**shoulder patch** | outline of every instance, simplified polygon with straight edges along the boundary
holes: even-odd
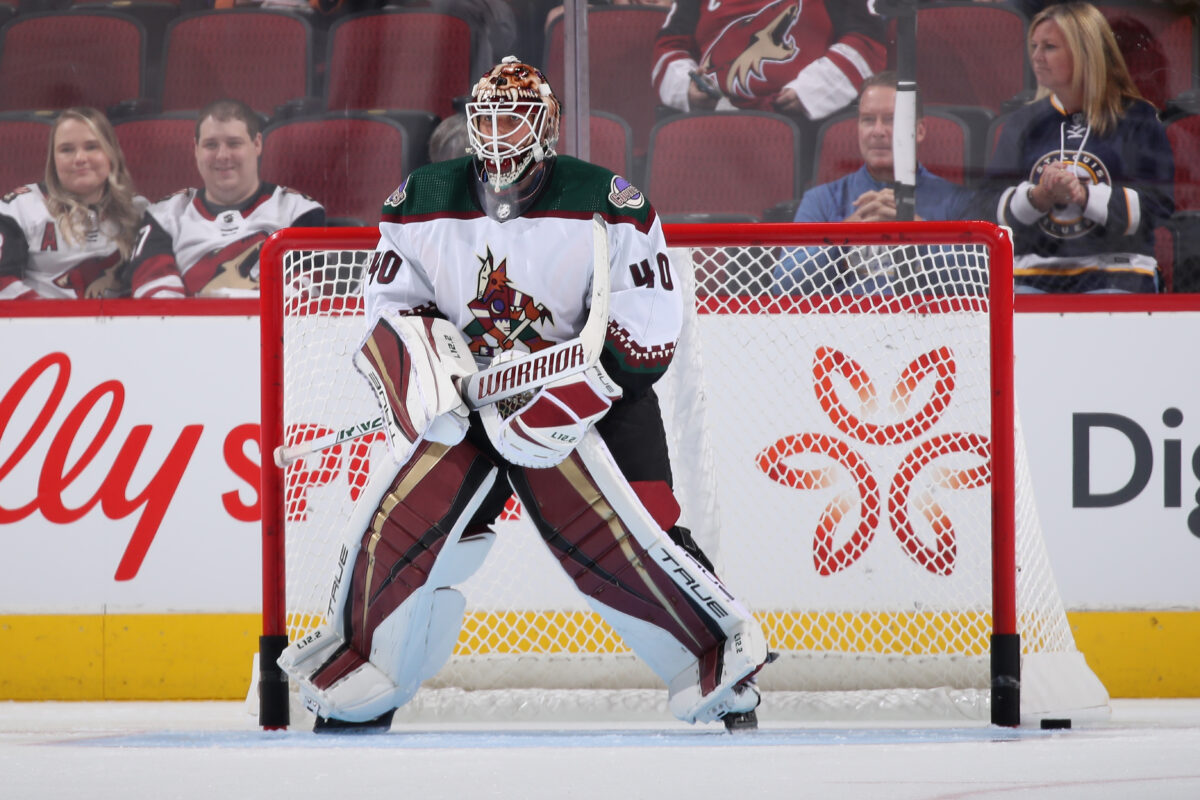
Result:
[[[30,186],[26,185],[17,188],[8,193],[1,198],[0,201],[7,203],[11,202],[17,197],[23,194],[29,193],[31,191]]]
[[[406,189],[409,178],[406,176],[402,183],[386,200],[384,205],[385,209],[389,207],[394,208],[398,208],[404,201],[406,197]]]
[[[615,206],[621,208],[637,209],[643,207],[646,202],[644,195],[624,178],[614,175],[610,182],[610,192],[607,199]]]
[[[319,203],[314,198],[298,190],[285,186],[279,186],[283,194],[289,194],[296,195],[314,203]]]

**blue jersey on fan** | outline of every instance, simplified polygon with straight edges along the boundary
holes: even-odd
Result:
[[[1170,146],[1154,106],[1139,100],[1129,101],[1113,129],[1102,135],[1089,125],[1083,112],[1068,113],[1053,94],[1016,111],[1004,125],[977,208],[978,216],[1013,228],[1015,253],[1014,272],[1018,290],[1072,292],[1101,291],[1156,291],[1157,267],[1154,257],[1154,230],[1173,214],[1173,159]],[[1034,207],[1028,196],[1048,164],[1059,161],[1071,167],[1089,189],[1086,205],[1056,206],[1045,214]]]

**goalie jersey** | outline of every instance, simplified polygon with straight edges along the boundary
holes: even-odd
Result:
[[[286,227],[308,227],[325,225],[325,215],[323,207],[312,199],[291,189],[264,182],[253,196],[237,207],[219,207],[206,202],[202,189],[185,189],[151,205],[139,233],[136,248],[129,267],[132,293],[135,298],[192,296],[243,297],[258,294],[258,256],[262,244],[271,233]]]
[[[383,206],[380,243],[368,269],[364,292],[368,320],[387,312],[444,317],[461,329],[479,366],[484,366],[500,353],[513,348],[533,352],[577,336],[588,317],[593,255],[592,214],[599,212],[607,224],[610,266],[609,320],[602,365],[630,396],[644,390],[663,373],[671,360],[682,321],[681,290],[669,260],[660,221],[644,195],[624,179],[600,167],[566,156],[557,156],[539,197],[525,213],[502,222],[485,215],[474,197],[472,157],[426,165],[414,171]]]
[[[691,71],[697,71],[714,82],[735,107],[773,111],[773,99],[784,87],[794,89],[810,119],[820,119],[853,103],[864,79],[887,66],[885,22],[870,12],[868,0],[676,0],[654,43],[652,82],[663,104],[682,110],[690,108],[686,100]]]
[[[98,220],[92,211],[89,229],[83,241],[68,241],[49,212],[43,187],[37,183],[18,188],[0,199],[0,299],[114,297],[125,293],[118,273],[123,261],[115,237],[117,232],[115,223]],[[140,196],[134,199],[139,208],[145,208],[147,201]]]

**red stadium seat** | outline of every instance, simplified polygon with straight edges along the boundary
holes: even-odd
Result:
[[[630,127],[625,121],[614,115],[603,112],[592,112],[590,120],[590,156],[588,160],[612,171],[636,184],[636,176],[632,175],[632,135]],[[566,145],[566,120],[563,120],[557,151],[568,155],[574,155]]]
[[[80,12],[20,14],[4,27],[0,50],[0,111],[19,110],[60,109],[75,105],[88,105],[104,110],[119,103],[136,100],[142,96],[145,35],[142,25],[134,19],[109,12]]]
[[[46,162],[49,149],[49,136],[52,116],[13,112],[0,115],[0,151],[5,154],[0,160],[0,194],[4,194],[20,186],[44,180]]]
[[[182,14],[181,0],[70,0],[68,7],[82,11],[111,10],[136,19],[143,25],[146,37],[145,54],[146,60],[144,96],[156,98],[160,96],[159,86],[161,75],[163,45],[167,24]],[[190,8],[197,8],[195,0],[187,0]]]
[[[153,202],[185,188],[199,185],[200,180],[195,157],[195,114],[191,112],[174,112],[156,116],[116,121],[114,127],[137,191]]]
[[[222,10],[201,12],[180,17],[168,24],[163,60],[162,107],[163,111],[196,110],[217,99],[234,98],[269,116],[280,106],[310,96],[312,87],[311,60],[313,49],[313,32],[306,19],[286,13],[256,10]]]
[[[1171,119],[1164,128],[1175,160],[1174,188],[1176,211],[1200,211],[1200,114],[1188,114]]]
[[[926,136],[918,147],[917,160],[932,172],[948,180],[962,184],[973,177],[974,166],[972,133],[965,123],[948,111],[926,107],[925,114]],[[822,124],[817,133],[813,171],[813,184],[828,183],[856,170],[864,164],[857,137],[857,112],[844,112]]]
[[[454,113],[453,98],[470,93],[472,82],[470,63],[472,54],[470,25],[464,20],[451,15],[401,10],[355,15],[340,20],[331,27],[326,72],[327,84],[324,107],[331,111],[378,109],[412,109],[428,111],[443,119]]]
[[[803,152],[801,132],[795,122],[784,116],[766,112],[743,111],[696,113],[674,116],[659,123],[651,130],[644,189],[660,215],[748,215],[758,219],[769,208],[798,196],[803,181],[799,153]]]
[[[312,197],[323,205],[329,218],[353,218],[365,224],[377,223],[384,202],[410,171],[411,146],[405,128],[398,122],[388,117],[355,112],[289,119],[268,127],[265,133],[261,173],[264,180],[288,186]]]
[[[932,104],[981,106],[999,114],[1007,100],[1035,86],[1026,55],[1026,18],[1018,11],[1005,5],[973,2],[939,2],[920,6],[917,13],[917,80],[924,103]]]
[[[1149,6],[1144,2],[1109,2],[1095,4],[1109,21],[1132,76],[1142,94],[1159,108],[1164,108],[1167,101],[1192,89],[1197,67],[1196,29],[1192,16],[1169,8]]]
[[[609,112],[623,118],[633,130],[633,153],[639,157],[646,152],[650,130],[655,124],[658,99],[651,83],[654,38],[666,19],[667,9],[661,7],[607,6],[589,8],[587,20],[590,70],[589,93],[591,110]],[[566,84],[564,72],[564,21],[562,16],[553,22],[547,36],[546,54],[543,63],[548,80],[560,100],[566,102]]]

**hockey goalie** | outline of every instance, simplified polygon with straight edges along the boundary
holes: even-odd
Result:
[[[416,169],[384,203],[378,244],[362,289],[370,329],[354,359],[382,408],[396,471],[362,495],[370,507],[330,568],[335,598],[330,621],[289,646],[278,660],[317,717],[316,730],[388,727],[392,716],[449,658],[463,620],[465,598],[456,588],[481,566],[495,537],[490,527],[514,491],[551,552],[587,602],[667,685],[671,713],[688,722],[723,721],[728,728],[753,727],[760,696],[753,678],[769,658],[762,627],[715,575],[711,564],[679,521],[660,410],[652,385],[671,361],[682,318],[681,300],[659,220],[645,196],[621,177],[589,163],[555,153],[560,105],[540,71],[509,56],[477,81],[468,104],[469,156]]]

